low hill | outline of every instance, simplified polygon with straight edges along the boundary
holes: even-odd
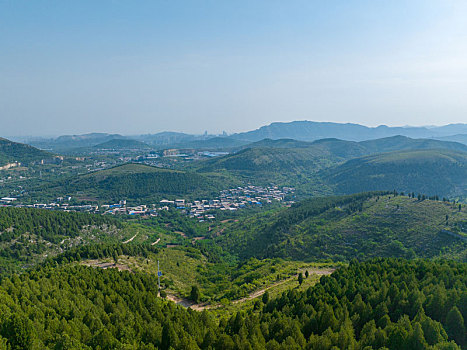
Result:
[[[232,171],[276,172],[281,173],[296,173],[300,171],[315,168],[322,168],[325,164],[329,162],[326,158],[328,155],[311,148],[295,148],[291,149],[285,148],[264,148],[256,147],[254,148],[248,148],[237,153],[208,161],[203,164],[201,171],[213,171],[221,169]]]
[[[295,186],[307,193],[329,193],[328,189],[321,191],[329,184],[338,193],[352,193],[364,191],[393,189],[394,187],[386,187],[393,184],[397,179],[393,179],[387,183],[379,183],[377,187],[372,187],[377,180],[370,181],[365,188],[353,188],[351,184],[347,190],[344,186],[346,182],[358,179],[362,174],[353,173],[353,167],[365,160],[350,162],[342,164],[346,161],[368,155],[384,153],[393,151],[435,149],[425,154],[432,154],[436,158],[437,154],[453,151],[467,151],[467,147],[460,143],[421,139],[410,139],[401,135],[377,140],[358,142],[335,139],[324,139],[312,142],[307,142],[288,139],[271,140],[267,139],[245,146],[246,148],[236,153],[194,164],[195,168],[202,172],[218,172],[225,171],[249,181],[274,182],[280,184]],[[419,190],[426,193],[433,193],[428,188],[438,186],[438,178],[427,176],[419,180],[427,183],[422,187],[414,187],[413,191]],[[467,192],[460,188],[455,191],[443,191],[437,193],[444,195],[466,194]],[[453,184],[446,185],[450,189],[461,181],[456,174],[451,175],[457,178],[452,180]],[[425,165],[433,171],[439,165],[434,158],[432,164]],[[374,156],[374,159],[383,159],[390,156]],[[320,171],[323,179],[321,182],[316,174]],[[339,171],[348,171],[342,176],[338,176]],[[395,187],[403,191],[409,191],[406,187],[401,188]],[[413,159],[417,158],[418,153],[413,153]],[[401,171],[408,171],[408,168],[402,168]],[[341,164],[341,167],[333,168]]]
[[[31,146],[25,144],[14,142],[0,137],[0,166],[4,165],[11,162],[18,162],[22,163],[26,165],[30,163],[40,161],[43,159],[51,159],[55,156],[48,152],[43,151]]]
[[[454,197],[462,197],[467,195],[467,153],[444,150],[421,150],[417,151],[402,151],[369,156],[350,160],[343,164],[333,168],[322,171],[320,175],[334,190],[338,194],[353,193],[372,190],[389,190],[393,189],[404,192],[413,192],[434,195]]]
[[[119,166],[56,182],[36,189],[32,194],[38,196],[51,195],[62,196],[66,194],[81,200],[107,201],[117,201],[123,199],[134,201],[157,201],[166,196],[204,196],[218,191],[221,185],[219,181],[211,179],[199,174],[165,169],[139,164],[125,164]]]
[[[88,133],[90,134],[74,135],[66,135],[60,136],[56,138],[46,139],[36,139],[32,140],[28,143],[36,147],[43,149],[50,149],[56,151],[68,151],[74,149],[80,148],[91,147],[111,140],[118,139],[125,139],[125,137],[121,135],[117,134],[99,133]]]
[[[407,137],[398,135],[396,136],[372,140],[359,142],[359,145],[363,146],[367,150],[368,154],[388,152],[394,151],[409,150],[436,149],[444,149],[458,151],[467,152],[467,145],[462,144],[462,143],[445,140],[441,141],[432,139],[414,139]]]
[[[248,218],[241,222],[233,224],[225,230],[225,235],[216,238],[217,242],[227,250],[236,253],[243,258],[254,257],[279,257],[283,258],[313,260],[319,259],[348,260],[355,258],[362,259],[373,257],[402,257],[413,258],[418,257],[431,258],[439,256],[449,256],[467,262],[467,234],[463,233],[459,224],[467,220],[467,211],[464,207],[460,212],[458,206],[438,201],[426,200],[422,201],[404,196],[397,196],[380,193],[365,193],[348,196],[316,198],[298,203],[290,208]]]
[[[151,149],[151,146],[145,143],[136,140],[128,139],[113,139],[106,142],[96,145],[92,147],[93,149],[106,150],[138,150]]]
[[[247,148],[236,153],[193,164],[196,170],[201,173],[225,173],[232,177],[241,181],[251,182],[260,185],[268,185],[271,183],[287,186],[300,187],[300,191],[309,194],[314,194],[316,188],[319,194],[328,193],[321,187],[316,187],[314,176],[321,169],[337,164],[339,163],[333,156],[324,151],[313,148],[271,148],[273,147],[261,148]]]
[[[59,254],[68,249],[77,245],[86,245],[90,243],[111,242],[119,242],[126,236],[122,224],[113,217],[80,213],[73,213],[27,208],[0,207],[0,276],[4,276],[12,272],[17,272],[26,266],[32,266],[43,260],[48,256],[50,257]]]
[[[456,134],[456,135],[441,137],[437,139],[444,141],[449,141],[461,143],[465,145],[467,145],[467,134]]]

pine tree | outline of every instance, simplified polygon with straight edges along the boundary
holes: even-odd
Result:
[[[455,305],[448,313],[446,317],[446,326],[448,334],[451,338],[455,340],[457,344],[461,345],[465,345],[465,338],[466,330],[464,324],[464,320],[458,308]]]
[[[303,282],[304,278],[303,279],[303,274],[300,272],[298,276],[298,281],[300,286]]]

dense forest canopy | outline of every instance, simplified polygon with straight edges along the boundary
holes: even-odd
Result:
[[[44,259],[48,255],[56,255],[71,246],[78,244],[84,245],[90,242],[98,242],[109,239],[122,229],[122,223],[113,217],[83,213],[63,212],[29,208],[0,207],[0,274],[10,273],[22,267],[34,264]]]
[[[216,194],[222,189],[221,182],[196,173],[170,170],[138,164],[125,164],[120,166],[75,177],[56,181],[46,185],[39,186],[31,191],[32,196],[48,196],[52,198],[58,196],[71,195],[85,201],[86,200],[113,202],[124,199],[139,202],[157,202],[165,197],[188,196],[199,197]]]
[[[342,268],[329,277],[322,277],[320,283],[304,292],[289,290],[276,299],[259,301],[254,308],[222,319],[219,324],[208,312],[195,312],[165,301],[157,296],[157,281],[155,276],[139,273],[119,272],[115,269],[103,270],[80,266],[49,266],[1,281],[0,289],[0,348],[17,349],[242,349],[376,349],[385,347],[391,349],[460,349],[466,346],[464,321],[467,316],[467,265],[460,263],[377,259],[362,263],[352,262],[348,268]]]
[[[407,258],[444,256],[467,261],[467,243],[460,228],[467,217],[465,209],[459,210],[458,205],[438,200],[427,200],[398,195],[393,192],[372,192],[345,196],[316,198],[300,202],[290,208],[249,217],[226,228],[225,234],[215,239],[225,250],[234,252],[245,258],[252,256],[260,258],[269,257],[279,257],[291,259],[317,259],[348,260],[355,258],[362,259],[381,256],[390,257],[403,257]]]

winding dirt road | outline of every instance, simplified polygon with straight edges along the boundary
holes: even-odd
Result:
[[[220,304],[211,304],[203,303],[197,304],[190,300],[185,298],[182,298],[171,294],[167,295],[167,299],[172,301],[181,306],[192,309],[198,311],[202,311],[206,309],[212,309],[217,308],[223,306]],[[251,293],[246,297],[233,301],[232,300],[232,304],[237,304],[245,302],[251,300],[260,296],[264,294],[268,290],[297,278],[298,273],[292,277],[275,283],[265,288],[256,291]],[[298,272],[303,272],[306,270],[308,270],[310,276],[314,275],[319,276],[332,274],[336,269],[334,268],[325,268],[325,269],[303,269]]]

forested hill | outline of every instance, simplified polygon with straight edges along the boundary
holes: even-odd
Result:
[[[457,350],[466,347],[464,319],[467,319],[467,265],[462,263],[392,260],[379,259],[363,263],[354,263],[333,273],[330,277],[321,277],[320,283],[302,293],[290,289],[277,299],[258,301],[254,309],[237,313],[217,323],[209,312],[198,312],[185,309],[157,297],[157,281],[154,275],[98,269],[76,265],[46,267],[1,281],[0,290],[0,349],[146,349],[220,349],[281,349],[285,350],[314,349],[434,349]]]
[[[38,188],[31,194],[43,196],[48,195],[53,199],[57,196],[70,195],[82,200],[107,201],[117,201],[123,199],[134,201],[158,201],[167,196],[185,196],[189,195],[206,196],[218,192],[221,188],[222,183],[199,174],[165,169],[139,164],[126,164],[119,166],[55,182]]]
[[[245,149],[237,153],[202,163],[199,172],[210,172],[222,170],[245,172],[285,174],[296,174],[302,172],[307,172],[313,169],[321,169],[333,163],[334,159],[330,159],[329,154],[309,147],[305,148],[295,148],[291,149],[287,148],[255,147]]]
[[[434,150],[451,150],[467,153],[467,146],[460,143],[425,139],[413,139],[401,136],[396,136],[387,138],[361,142],[346,141],[337,139],[324,139],[313,142],[306,142],[289,139],[282,139],[276,140],[266,139],[244,146],[245,149],[233,154],[203,162],[198,166],[203,171],[216,171],[220,170],[237,171],[271,172],[282,173],[310,173],[351,159],[369,155],[397,151]]]
[[[191,167],[201,173],[229,173],[238,178],[260,184],[275,183],[297,188],[297,194],[310,195],[345,194],[376,190],[387,190],[412,191],[456,197],[467,196],[467,190],[465,182],[467,178],[465,162],[467,155],[467,146],[459,143],[424,139],[411,139],[400,135],[386,138],[361,142],[345,141],[337,139],[324,139],[313,142],[307,142],[288,139],[273,140],[267,139],[248,145],[241,151],[217,158],[193,163]],[[440,185],[439,178],[446,178]]]
[[[337,260],[364,259],[372,257],[400,257],[413,258],[418,257],[431,258],[439,256],[446,256],[467,262],[467,241],[458,237],[467,235],[461,231],[459,224],[467,219],[467,210],[451,203],[378,193],[365,193],[349,196],[317,198],[301,202],[291,208],[254,216],[233,224],[225,229],[225,234],[215,240],[227,250],[235,253],[244,258],[253,257],[277,257],[306,260],[327,259]],[[451,236],[443,231],[456,233]]]
[[[4,165],[11,162],[18,162],[22,163],[26,165],[32,162],[36,162],[45,159],[50,159],[54,157],[54,155],[50,153],[43,151],[31,146],[20,143],[14,142],[0,137],[0,166]]]
[[[337,194],[353,193],[362,191],[394,189],[398,191],[425,193],[431,195],[458,197],[467,197],[467,153],[444,150],[419,150],[415,151],[394,152],[354,159],[336,167],[325,170],[320,174],[327,184],[331,186]]]
[[[0,276],[18,270],[22,267],[33,265],[43,260],[48,256],[56,255],[73,246],[112,240],[120,241],[122,224],[113,217],[80,213],[51,211],[39,209],[24,208],[0,207]]]
[[[43,149],[51,149],[57,151],[68,151],[72,149],[87,147],[91,147],[101,143],[116,139],[125,139],[125,137],[121,135],[117,134],[97,133],[88,133],[90,134],[74,135],[65,135],[52,139],[48,139],[42,138],[29,141],[28,143],[36,147]]]

